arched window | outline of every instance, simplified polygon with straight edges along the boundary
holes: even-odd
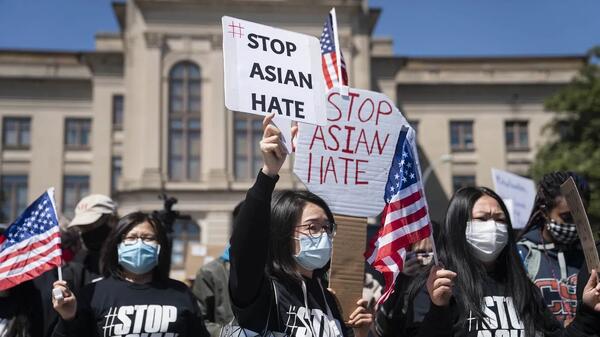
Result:
[[[195,63],[184,61],[174,65],[169,74],[168,126],[169,130],[168,163],[168,170],[169,180],[176,181],[199,181],[200,177],[201,142],[201,88],[200,69]]]

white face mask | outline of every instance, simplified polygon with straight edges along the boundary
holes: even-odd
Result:
[[[508,230],[506,225],[493,220],[483,221],[477,220],[467,221],[466,234],[466,238],[476,258],[483,262],[494,262],[508,242]]]

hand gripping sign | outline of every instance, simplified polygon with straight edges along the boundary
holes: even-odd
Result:
[[[229,110],[264,115],[274,112],[280,117],[305,123],[325,125],[326,119],[323,113],[326,103],[324,93],[326,89],[322,73],[320,46],[318,39],[314,37],[267,26],[231,17],[222,16],[225,93],[225,105]]]

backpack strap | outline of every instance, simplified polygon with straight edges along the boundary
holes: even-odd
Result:
[[[540,245],[535,243],[528,240],[523,240],[518,243],[518,245],[525,246],[527,249],[527,254],[524,256],[521,255],[527,274],[532,281],[534,280],[537,275],[540,268],[541,260],[541,256]]]

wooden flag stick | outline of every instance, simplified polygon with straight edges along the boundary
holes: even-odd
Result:
[[[345,320],[349,320],[349,315],[354,311],[357,306],[356,302],[362,298],[362,292],[364,284],[364,269],[365,259],[363,255],[366,245],[367,218],[363,217],[355,217],[335,215],[336,223],[336,235],[333,242],[333,252],[331,264],[330,286],[335,292],[341,307],[342,316]]]

